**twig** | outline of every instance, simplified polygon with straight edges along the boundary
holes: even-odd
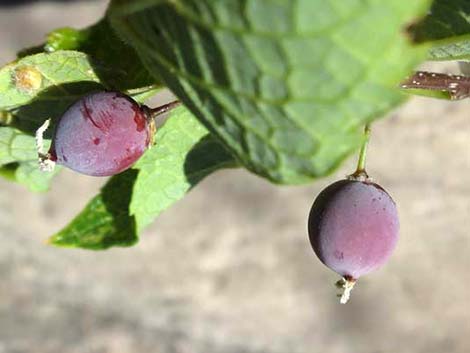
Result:
[[[432,90],[444,92],[448,92],[452,100],[458,100],[468,98],[470,97],[470,77],[468,76],[437,73],[422,71],[417,71],[415,74],[408,78],[400,84],[400,87],[404,89],[417,89]]]

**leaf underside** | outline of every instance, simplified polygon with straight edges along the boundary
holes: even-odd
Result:
[[[382,0],[279,1],[257,0],[208,1],[182,0],[176,1],[146,0],[129,3],[121,1],[112,2],[108,13],[115,28],[137,51],[150,72],[163,80],[209,130],[216,134],[248,169],[277,183],[303,183],[330,172],[348,155],[358,147],[361,141],[361,131],[364,124],[380,117],[401,102],[403,97],[395,87],[424,56],[426,47],[413,48],[403,33],[404,25],[424,12],[428,1]]]

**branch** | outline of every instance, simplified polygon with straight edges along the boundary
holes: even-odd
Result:
[[[445,74],[441,73],[436,73],[421,71],[417,71],[415,74],[408,78],[400,84],[400,87],[404,89],[415,89],[447,92],[452,100],[458,100],[468,98],[470,97],[470,76]]]

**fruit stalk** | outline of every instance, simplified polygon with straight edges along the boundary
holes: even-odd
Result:
[[[150,117],[155,119],[157,117],[167,112],[180,105],[182,103],[178,100],[176,100],[155,108],[148,108],[149,113]]]
[[[356,171],[348,177],[353,180],[364,181],[370,180],[366,170],[366,164],[367,152],[368,144],[370,139],[371,129],[369,124],[366,124],[364,130],[364,140],[360,150],[359,155]]]

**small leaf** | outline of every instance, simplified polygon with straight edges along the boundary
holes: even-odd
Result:
[[[58,246],[83,248],[93,250],[101,250],[106,249],[112,246],[133,246],[138,240],[136,231],[135,218],[129,215],[129,205],[132,195],[132,188],[137,174],[137,170],[129,170],[111,178],[98,195],[91,200],[80,214],[67,226],[49,239],[50,244]]]
[[[55,245],[77,247],[99,250],[114,246],[125,246],[132,245],[137,241],[138,233],[165,209],[181,198],[196,184],[203,178],[217,169],[236,166],[233,158],[185,108],[181,107],[172,111],[168,120],[157,132],[155,137],[156,145],[146,152],[133,169],[113,177],[103,189],[68,226],[52,237],[50,242]]]
[[[277,183],[303,183],[331,172],[340,162],[360,145],[363,125],[382,116],[403,101],[404,97],[396,87],[424,57],[426,46],[413,47],[403,32],[407,23],[423,13],[429,2],[425,0],[378,0],[362,1],[350,0],[250,1],[138,0],[130,2],[113,0],[107,13],[112,25],[135,48],[151,74],[162,79],[204,125],[219,138],[248,169]]]
[[[80,48],[86,43],[89,38],[93,28],[99,24],[82,30],[78,30],[73,28],[66,27],[57,29],[51,32],[47,36],[47,42],[43,45],[45,52],[52,52],[60,50],[74,50],[84,52]]]

